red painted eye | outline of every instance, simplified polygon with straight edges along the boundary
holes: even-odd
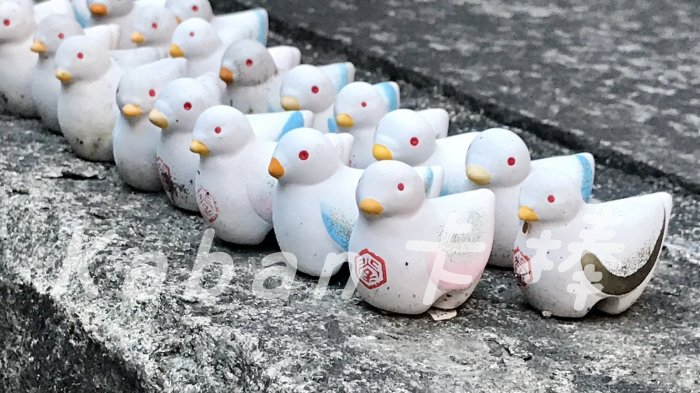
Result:
[[[185,102],[183,108],[184,106],[184,109],[188,111],[192,109],[192,104],[189,102]]]
[[[189,35],[190,37],[194,37],[195,36],[195,32],[190,32]]]
[[[3,22],[4,26],[9,27],[11,23],[12,22],[8,19],[4,19]]]
[[[81,52],[80,51],[77,55],[77,58],[81,60],[84,59],[84,54]]]
[[[299,159],[302,160],[307,160],[309,158],[309,154],[308,151],[304,150],[303,150],[299,152]]]
[[[516,159],[513,157],[509,157],[507,160],[507,164],[510,166],[514,166],[516,163]]]
[[[214,130],[214,131],[216,134],[220,134],[222,131],[221,127],[216,127]]]
[[[59,33],[58,36],[58,38],[62,40],[62,39],[66,38],[65,37],[64,33]]]
[[[556,199],[554,195],[549,195],[547,198],[548,202],[550,203],[554,203]]]
[[[158,24],[159,23],[153,22],[151,26],[152,26],[153,29],[158,29]]]
[[[315,94],[319,93],[320,89],[319,90],[318,86],[312,86],[311,91],[314,95]]]
[[[363,101],[361,104],[361,105],[363,108],[367,107],[367,102]]]
[[[399,183],[397,186],[398,190],[400,191],[404,191],[405,187],[403,183]]]
[[[417,146],[419,143],[419,139],[416,137],[412,137],[410,140],[410,144],[413,146]]]
[[[252,59],[247,59],[245,63],[247,67],[252,67],[254,63]]]
[[[151,97],[155,97],[156,95],[156,91],[154,89],[150,89],[149,92],[149,96]]]
[[[199,7],[197,5],[193,5],[192,7],[192,11],[194,12],[198,12],[199,11]]]

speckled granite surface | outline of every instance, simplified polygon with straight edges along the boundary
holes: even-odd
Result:
[[[674,193],[676,206],[668,244],[659,272],[637,306],[617,318],[596,314],[580,322],[544,318],[525,304],[510,271],[488,270],[472,298],[451,321],[435,322],[426,316],[412,318],[382,314],[356,299],[342,300],[342,278],[333,281],[322,300],[312,297],[316,282],[307,277],[296,277],[288,300],[264,300],[251,294],[253,278],[262,271],[261,257],[277,250],[273,242],[251,248],[237,248],[216,241],[212,251],[223,251],[233,258],[233,277],[212,301],[199,301],[184,294],[205,226],[200,218],[172,209],[161,195],[137,194],[120,183],[113,166],[78,161],[61,138],[41,129],[36,122],[0,116],[0,371],[0,392],[109,391],[113,392],[318,391],[384,391],[419,392],[478,391],[543,391],[690,392],[700,390],[700,259],[699,197],[658,179],[635,176],[599,165],[595,196],[601,200],[666,189]],[[482,129],[496,124],[432,89],[420,90],[402,82],[403,103],[410,107],[444,106],[451,112],[454,133]],[[162,290],[149,297],[132,298],[123,291],[134,271],[134,257],[144,252],[163,252],[169,266]],[[114,235],[88,265],[94,296],[88,296],[78,276],[68,281],[65,290],[57,290],[71,243],[82,227],[86,246],[114,231]],[[526,133],[524,137],[537,157],[563,153],[564,149]],[[308,61],[327,62],[343,59],[337,52],[302,43]],[[204,273],[203,286],[211,288],[219,277],[219,268]],[[374,70],[360,69],[361,78],[376,81],[387,77]]]
[[[350,45],[352,53],[373,58],[397,72],[406,72],[416,80],[444,85],[446,92],[487,112],[492,117],[571,147],[593,150],[617,167],[636,170],[641,173],[667,176],[695,191],[700,191],[700,11],[696,0],[620,0],[564,1],[527,0],[515,2],[501,0],[369,1],[347,0],[314,1],[306,0],[236,0],[217,3],[220,10],[246,6],[265,6],[278,24],[293,31],[301,27],[317,35]]]

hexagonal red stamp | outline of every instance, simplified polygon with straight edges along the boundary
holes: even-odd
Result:
[[[213,223],[217,220],[219,213],[219,208],[217,203],[213,196],[204,188],[200,188],[197,192],[197,201],[200,211],[202,215],[209,223]]]
[[[513,250],[513,263],[519,286],[526,286],[532,282],[532,266],[529,257],[522,252],[518,246],[517,248]]]
[[[358,255],[355,260],[355,267],[357,276],[362,284],[369,289],[375,289],[384,285],[387,281],[386,263],[383,259],[367,249],[363,249]]]

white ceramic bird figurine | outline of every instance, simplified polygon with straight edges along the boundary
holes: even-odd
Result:
[[[220,70],[220,78],[228,84],[225,102],[245,113],[260,113],[279,112],[284,110],[280,103],[280,90],[284,73],[280,71],[273,56],[276,50],[279,54],[283,51],[287,51],[287,68],[291,68],[299,64],[301,60],[301,53],[298,48],[288,47],[267,48],[262,44],[253,40],[241,40],[229,46],[223,54]]]
[[[281,98],[281,106],[286,110],[309,110],[314,113],[315,121],[314,128],[322,131],[335,133],[338,129],[334,114],[334,103],[337,93],[346,85],[354,80],[355,68],[351,63],[339,63],[323,66],[301,65],[294,68],[284,75],[280,92]]]
[[[78,157],[92,161],[109,161],[113,160],[112,145],[112,130],[118,114],[118,110],[114,97],[123,71],[111,58],[108,50],[92,37],[78,35],[65,39],[55,55],[56,76],[63,84],[59,95],[57,108],[59,124],[64,136]]]
[[[29,50],[32,44],[32,35],[36,26],[34,12],[31,2],[23,1],[7,0],[0,3],[0,111],[5,110],[24,117],[34,117],[37,113],[32,97],[31,89],[33,69],[37,62],[37,55]]]
[[[296,261],[287,261],[301,272],[318,277],[334,276],[343,262],[335,260],[326,266],[326,258],[329,253],[346,253],[351,231],[358,213],[353,197],[357,183],[364,170],[348,167],[339,156],[337,147],[327,138],[341,135],[325,134],[310,128],[299,128],[289,132],[280,139],[269,166],[269,174],[279,180],[273,199],[273,225],[281,250],[296,255]],[[424,180],[422,188],[429,196],[437,195],[442,177],[441,168],[416,168]],[[349,134],[341,134],[351,140]]]
[[[162,189],[157,161],[157,150],[159,141],[161,137],[161,130],[150,122],[148,116],[153,109],[159,94],[167,84],[179,78],[184,77],[186,70],[186,61],[182,59],[164,59],[159,61],[138,67],[126,72],[120,80],[116,98],[120,113],[113,130],[113,146],[114,158],[120,177],[130,186],[141,191],[154,192]]]
[[[408,109],[400,109],[389,113],[381,119],[375,132],[373,151],[373,155],[376,160],[396,160],[404,162],[412,166],[423,165],[438,165],[443,167],[445,171],[445,182],[443,186],[442,195],[447,195],[467,190],[466,179],[464,175],[464,160],[468,148],[477,133],[466,133],[442,138],[446,133],[449,120],[449,116],[446,111],[439,109],[416,112]]]
[[[595,171],[595,164],[593,156],[587,153],[565,156],[553,157],[531,161],[529,150],[523,140],[512,131],[500,128],[495,128],[478,133],[467,152],[466,159],[466,171],[469,189],[486,188],[494,192],[496,196],[496,230],[490,263],[495,266],[512,268],[512,246],[523,223],[517,218],[518,200],[521,185],[532,171],[557,169],[566,172],[578,180],[581,196],[587,203],[590,199]]]
[[[158,144],[157,153],[157,159],[162,185],[172,203],[178,208],[198,212],[199,210],[196,200],[195,177],[199,159],[197,155],[191,153],[189,149],[192,139],[192,133],[197,117],[207,109],[216,105],[220,105],[224,88],[224,84],[215,73],[208,73],[196,78],[181,78],[171,82],[161,91],[154,109],[150,112],[149,119],[156,126],[162,130],[162,134]]]
[[[208,22],[200,18],[192,18],[182,22],[176,29],[172,36],[170,48],[170,56],[175,58],[182,57],[186,58],[188,62],[188,75],[192,78],[208,72],[218,72],[225,47],[223,42],[214,29]]]
[[[140,47],[152,47],[169,48],[171,42],[171,38],[178,24],[177,19],[173,13],[165,7],[154,5],[149,5],[141,8],[132,20],[130,40],[136,45]]]
[[[260,8],[215,16],[211,5],[208,0],[167,0],[165,6],[173,12],[180,22],[193,18],[201,18],[211,23],[225,42],[231,43],[229,36],[234,38],[239,35],[241,30],[252,32],[251,37],[261,43],[266,44],[269,27],[267,10]]]
[[[335,118],[339,128],[339,132],[349,132],[354,138],[351,162],[351,166],[357,168],[365,168],[376,161],[372,154],[375,129],[381,118],[389,112],[398,109],[400,105],[400,96],[399,85],[394,82],[385,82],[373,85],[365,82],[354,82],[343,87],[337,95],[334,107]]]
[[[267,175],[269,159],[272,155],[277,143],[257,137],[250,123],[240,111],[229,106],[214,106],[201,114],[195,125],[190,150],[200,155],[199,165],[195,181],[197,201],[201,213],[205,219],[216,231],[216,235],[227,242],[250,245],[261,243],[272,228],[272,194],[277,180]]]
[[[51,131],[60,132],[57,109],[58,96],[61,90],[61,83],[55,78],[55,55],[58,48],[63,41],[72,36],[85,34],[99,40],[102,46],[111,49],[115,48],[118,37],[118,27],[111,25],[97,26],[83,30],[78,23],[75,18],[60,14],[55,14],[45,18],[38,24],[31,50],[38,54],[39,59],[33,72],[32,83],[32,97],[38,113],[44,125]]]
[[[429,199],[425,196],[421,179],[409,165],[398,161],[382,161],[368,166],[357,187],[356,202],[361,213],[353,229],[349,245],[351,275],[361,298],[374,306],[387,311],[406,314],[421,314],[433,306],[444,309],[453,309],[464,303],[474,290],[487,264],[493,239],[495,220],[495,197],[490,190],[480,190]]]
[[[109,24],[118,25],[120,30],[120,35],[118,43],[118,48],[125,49],[134,48],[135,44],[131,40],[130,34],[131,34],[132,21],[137,9],[134,0],[87,0],[88,8],[91,14],[91,18],[90,25],[94,25]]]
[[[640,297],[657,267],[671,214],[672,198],[668,193],[659,193],[594,204],[586,204],[581,196],[579,180],[563,172],[555,170],[544,171],[536,170],[525,181],[521,189],[518,217],[525,222],[515,241],[513,260],[519,283],[529,303],[538,310],[551,312],[555,316],[575,318],[585,316],[594,306],[605,313],[616,314],[624,312]]]

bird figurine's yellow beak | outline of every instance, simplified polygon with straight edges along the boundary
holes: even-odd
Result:
[[[295,97],[287,96],[283,96],[281,99],[281,105],[284,109],[288,111],[297,110],[301,110],[301,106],[299,102]]]
[[[211,153],[210,152],[206,144],[202,142],[197,140],[193,140],[191,143],[190,147],[190,151],[194,153],[198,154],[201,156],[207,156]]]
[[[481,167],[474,165],[467,165],[466,171],[468,179],[475,184],[482,186],[487,185],[491,183],[491,177],[488,171]]]
[[[169,125],[169,123],[167,117],[162,113],[156,109],[154,109],[150,112],[149,117],[149,121],[150,119],[151,123],[158,127],[162,129],[167,129]]]
[[[171,57],[176,58],[180,58],[185,56],[185,54],[181,47],[177,44],[173,43],[170,45],[169,52]]]
[[[178,25],[181,23],[182,23],[182,19],[181,18],[176,16],[176,21]]]
[[[231,70],[226,67],[222,67],[221,66],[219,75],[221,80],[225,82],[226,84],[230,85],[234,83],[234,78],[235,80],[234,74]]]
[[[350,128],[354,126],[354,121],[352,117],[348,114],[343,113],[336,116],[336,122],[340,128]]]
[[[36,53],[41,54],[45,53],[48,49],[44,43],[41,41],[38,40],[34,41],[31,47],[31,51]]]
[[[131,41],[136,44],[143,44],[145,41],[145,36],[141,33],[136,31],[132,33],[131,37]]]
[[[368,198],[362,200],[359,205],[359,208],[364,214],[372,216],[378,216],[383,213],[384,209],[381,203],[374,199]]]
[[[108,8],[105,4],[97,3],[93,3],[89,8],[90,11],[93,16],[102,17],[107,16],[108,12]]]
[[[143,113],[143,111],[141,107],[137,105],[133,104],[125,104],[121,109],[122,114],[126,117],[129,118],[133,118],[141,116]]]
[[[535,212],[534,210],[529,207],[525,206],[520,206],[518,213],[518,217],[522,220],[526,222],[535,222],[539,220],[538,216]]]
[[[393,155],[391,151],[385,146],[380,144],[374,144],[372,151],[374,158],[379,161],[386,160],[391,160],[393,159]]]
[[[277,158],[273,157],[270,162],[268,170],[269,174],[277,179],[279,179],[284,176],[285,172],[285,170]]]
[[[67,83],[71,82],[72,78],[72,77],[71,73],[65,70],[59,69],[55,72],[55,77],[63,83]]]

